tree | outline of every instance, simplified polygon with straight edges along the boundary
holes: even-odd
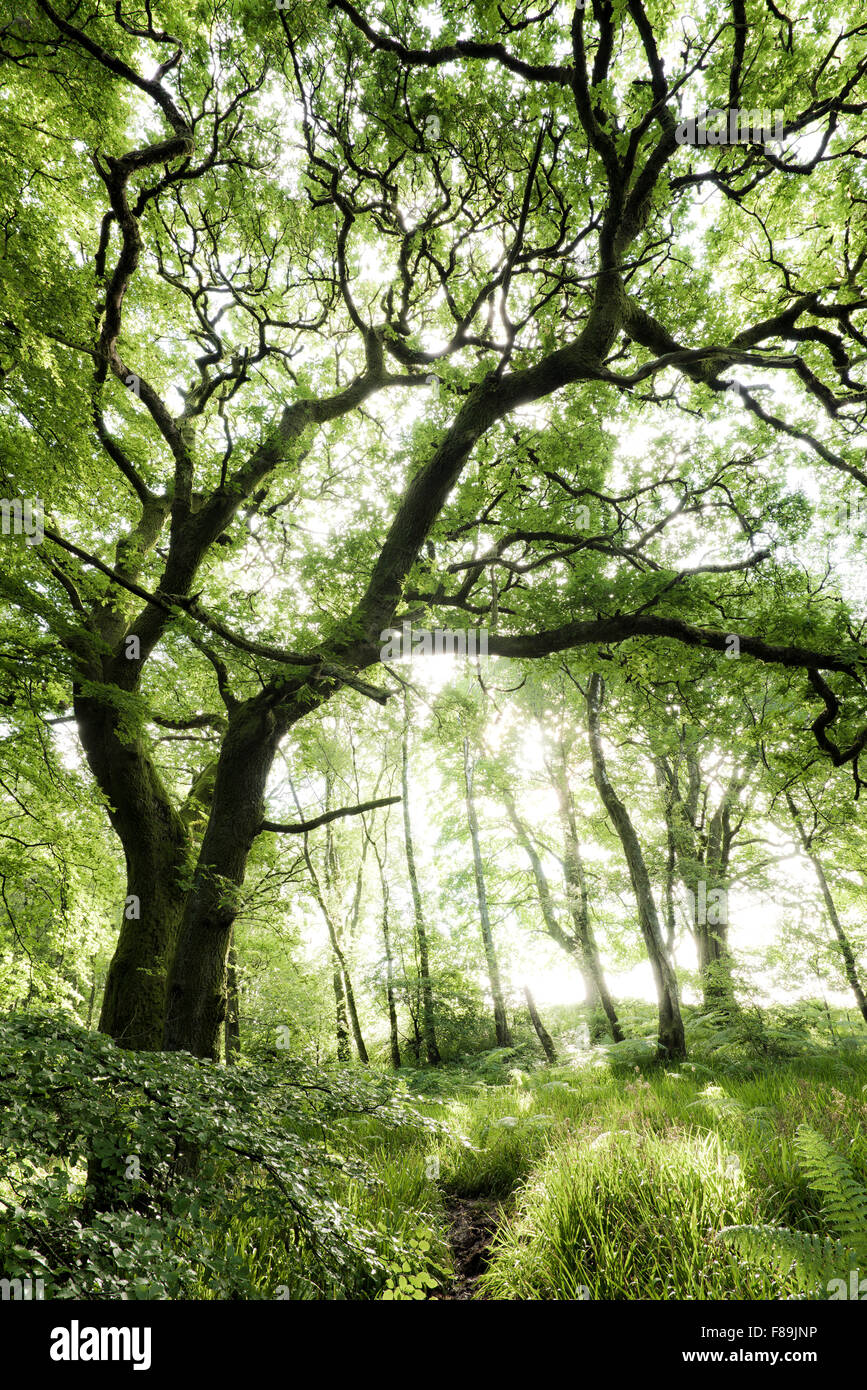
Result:
[[[861,1013],[867,1023],[867,1000],[859,975],[856,961],[851,943],[841,921],[834,898],[829,886],[821,859],[813,844],[816,827],[815,820],[812,832],[807,830],[791,794],[788,790],[785,795],[787,807],[805,855],[813,866],[827,912],[839,949],[846,977]]]
[[[572,934],[565,930],[558,919],[546,873],[540,856],[527,827],[520,818],[511,792],[505,787],[501,793],[508,816],[530,863],[545,931],[565,951],[576,960],[584,980],[585,998],[589,1012],[591,1037],[600,1035],[599,1009],[604,1007],[614,1041],[621,1041],[623,1036],[603,973],[598,950],[590,923],[586,887],[573,811],[567,790],[565,800],[562,795],[562,787],[558,787],[565,840],[563,858],[567,897],[573,926]]]
[[[444,0],[438,40],[410,4],[373,23],[348,0],[306,0],[286,9],[163,6],[162,27],[87,3],[67,18],[38,0],[30,28],[6,27],[0,45],[12,116],[0,174],[6,206],[23,211],[19,234],[5,239],[2,331],[4,489],[45,503],[44,545],[19,544],[1,590],[17,621],[4,658],[18,706],[27,702],[22,666],[42,678],[42,712],[74,713],[81,746],[126,859],[127,891],[141,915],[124,919],[106,987],[100,1027],[128,1046],[215,1055],[226,1008],[226,962],[249,856],[267,818],[268,779],[279,746],[319,705],[351,690],[380,703],[388,693],[362,674],[379,665],[384,631],[417,615],[456,612],[464,624],[491,619],[490,654],[518,659],[645,638],[669,650],[700,649],[805,671],[822,755],[854,772],[867,741],[859,639],[845,604],[802,589],[779,606],[773,545],[795,529],[779,480],[787,448],[804,448],[849,495],[867,483],[853,427],[862,407],[864,222],[860,210],[865,30],[835,5],[818,26],[793,26],[754,0],[733,26],[708,13],[684,41],[664,7],[648,3],[544,11],[517,24],[474,7],[470,39],[461,0]],[[746,414],[727,442],[619,486],[611,437],[641,419],[730,410],[733,388]],[[709,82],[728,92],[729,107],[785,107],[783,150],[757,139],[696,149],[678,137]],[[685,516],[710,523],[724,558],[684,564],[676,527]],[[709,192],[721,210],[703,249],[726,273],[713,279],[695,259],[690,211]],[[766,410],[746,376],[759,372],[791,383],[797,403]],[[197,768],[155,744],[155,729],[197,731]],[[293,528],[330,506],[347,521],[308,547]],[[749,631],[725,589],[731,575],[750,580]],[[826,208],[842,233],[815,245],[815,208]],[[757,478],[762,450],[780,455],[780,470],[765,490]],[[431,398],[437,400],[391,444],[389,425]],[[297,152],[284,111],[297,111],[303,151]],[[817,152],[802,158],[797,139],[816,132]],[[742,262],[747,227],[765,240]],[[65,152],[50,171],[48,146]]]
[[[427,1060],[430,1065],[437,1065],[441,1060],[436,1037],[433,996],[431,981],[427,932],[417,872],[409,802],[409,702],[405,697],[404,710],[404,721],[401,739],[401,777],[405,854],[413,905],[415,934],[419,965],[422,1025]]]
[[[705,1006],[733,1008],[735,1004],[728,939],[728,896],[731,854],[736,835],[745,813],[738,814],[739,801],[749,777],[751,758],[736,766],[723,780],[722,791],[715,807],[710,802],[710,789],[703,777],[697,741],[683,742],[677,762],[661,751],[654,760],[665,814],[667,830],[678,873],[688,897],[690,925],[695,941]]]
[[[675,973],[662,933],[658,913],[644,856],[628,810],[610,781],[600,728],[600,711],[605,686],[601,677],[595,672],[590,679],[587,690],[587,719],[594,778],[600,797],[623,847],[635,896],[640,925],[657,992],[659,1019],[658,1044],[661,1055],[674,1059],[686,1057],[686,1047]]]
[[[498,956],[494,941],[489,911],[475,800],[474,767],[470,751],[469,739],[465,736],[463,746],[466,810],[472,849],[474,877],[478,904],[479,922],[484,948],[489,983],[493,1001],[497,1047],[512,1047],[512,1039],[507,1017]]]

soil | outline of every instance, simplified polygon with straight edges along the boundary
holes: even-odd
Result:
[[[481,1197],[477,1198],[449,1198],[446,1203],[450,1221],[449,1238],[455,1270],[455,1277],[451,1285],[436,1295],[439,1300],[478,1300],[486,1297],[477,1291],[478,1280],[487,1268],[490,1245],[503,1214],[503,1203],[495,1199]]]

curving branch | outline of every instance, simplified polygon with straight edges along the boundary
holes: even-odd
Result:
[[[401,802],[402,796],[393,796],[375,799],[354,806],[334,809],[309,820],[290,823],[279,823],[263,820],[260,825],[260,830],[278,833],[305,834],[311,830],[339,818],[364,814],[371,810]]]

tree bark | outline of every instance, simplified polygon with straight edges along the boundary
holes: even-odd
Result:
[[[240,1014],[240,1006],[237,973],[237,957],[233,928],[227,960],[227,1011],[225,1025],[225,1060],[227,1065],[233,1065],[241,1051]]]
[[[466,804],[473,854],[474,871],[481,929],[484,945],[488,974],[494,1005],[494,1016],[497,1044],[501,1047],[512,1047],[512,1039],[507,1019],[498,960],[494,944],[489,915],[474,796],[473,769],[469,753],[469,741],[465,738],[463,743]]]
[[[525,985],[523,991],[532,1023],[548,1061],[553,1064],[557,1061],[556,1051],[551,1038],[542,1022],[529,987]]]
[[[428,1065],[438,1065],[441,1059],[436,1036],[432,985],[430,977],[429,956],[427,933],[416,865],[409,804],[408,767],[409,709],[406,702],[401,748],[401,771],[404,838],[407,868],[413,903],[416,941],[417,945],[421,992],[422,1029]]]
[[[640,924],[656,985],[659,1018],[658,1047],[660,1055],[671,1059],[682,1059],[686,1057],[685,1037],[674,970],[666,951],[649,876],[640,844],[626,806],[620,799],[609,779],[601,740],[599,713],[604,684],[600,676],[594,672],[589,681],[587,697],[588,729],[594,779],[601,799],[617,833],[624,851],[637,904]]]

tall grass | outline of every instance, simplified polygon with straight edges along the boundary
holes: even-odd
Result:
[[[744,1080],[706,1066],[633,1073],[631,1081],[610,1072],[574,1078],[569,1089],[546,1094],[543,1103],[564,1116],[550,1135],[547,1151],[517,1189],[513,1219],[501,1223],[482,1288],[488,1297],[506,1299],[779,1299],[797,1295],[798,1279],[766,1272],[732,1255],[715,1237],[729,1224],[771,1223],[823,1231],[821,1206],[798,1166],[793,1139],[799,1123],[812,1123],[863,1176],[867,1169],[867,1063],[830,1057],[818,1065],[814,1059],[777,1064],[764,1074]]]
[[[502,1200],[502,1218],[480,1286],[481,1296],[494,1299],[547,1300],[782,1299],[799,1296],[797,1277],[749,1262],[716,1237],[725,1226],[767,1223],[822,1233],[826,1229],[821,1203],[800,1169],[794,1143],[798,1125],[807,1124],[825,1137],[862,1179],[867,1178],[867,1060],[853,1047],[820,1047],[806,1040],[800,1055],[775,1056],[773,1045],[761,1057],[738,1043],[717,1048],[694,1047],[691,1061],[674,1066],[659,1065],[641,1039],[606,1050],[561,1046],[570,1061],[562,1066],[538,1066],[530,1050],[489,1053],[458,1066],[403,1074],[419,1112],[444,1122],[438,1135],[412,1127],[388,1128],[371,1115],[356,1118],[340,1136],[340,1148],[351,1158],[365,1158],[366,1176],[349,1170],[333,1175],[334,1198],[368,1234],[375,1264],[348,1260],[341,1286],[319,1292],[320,1298],[380,1298],[399,1250],[412,1264],[411,1239],[430,1247],[426,1259],[439,1280],[447,1279],[449,1202],[457,1198],[490,1197]],[[251,1221],[225,1234],[267,1298],[283,1285],[294,1298],[291,1274],[299,1252],[286,1249],[284,1232]]]

